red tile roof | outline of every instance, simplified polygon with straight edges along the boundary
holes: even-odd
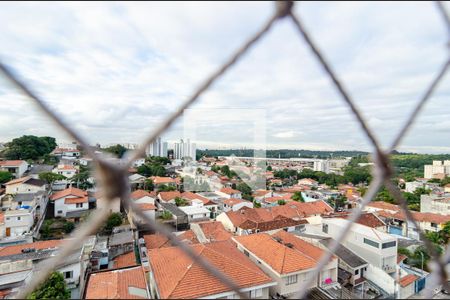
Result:
[[[450,221],[450,216],[443,215],[439,214],[429,213],[423,213],[419,212],[411,211],[411,213],[414,219],[419,222],[428,222],[438,224],[443,224]],[[407,220],[406,216],[403,211],[394,213],[390,213],[389,211],[383,210],[382,210],[375,212],[379,215],[386,218],[392,218],[405,221]]]
[[[113,259],[115,269],[127,267],[135,266],[137,265],[136,261],[136,257],[134,252],[133,251],[125,254],[123,254],[118,256]]]
[[[207,272],[196,263],[191,260],[184,252],[176,247],[167,247],[169,248],[154,249],[149,251],[150,264],[153,271],[157,287],[161,298],[184,299],[189,299],[210,296],[229,291],[229,288],[218,279]],[[272,280],[253,263],[230,242],[217,242],[204,245],[200,244],[192,245],[193,251],[216,267],[220,271],[227,276],[241,288],[256,286],[272,282]]]
[[[61,191],[59,191],[51,195],[50,200],[54,201],[55,200],[66,197],[70,195],[72,196],[83,197],[87,196],[87,192],[83,190],[76,188],[72,187]]]
[[[87,203],[88,201],[88,197],[86,196],[84,197],[69,198],[65,198],[64,203],[66,204],[70,204]]]
[[[157,208],[156,206],[150,203],[138,203],[137,205],[141,210],[145,211],[152,210],[156,210]]]
[[[3,160],[5,161],[0,161],[0,166],[5,167],[13,167],[21,165],[22,163],[26,163],[26,161],[22,160]]]
[[[419,277],[413,274],[409,274],[403,277],[399,280],[399,284],[403,287],[405,287],[409,285],[415,281]]]
[[[171,244],[168,238],[162,234],[156,233],[157,234],[145,235],[143,236],[145,243],[147,249],[153,249],[165,247],[169,247],[172,245]]]
[[[154,184],[163,184],[176,183],[176,180],[170,177],[163,177],[157,176],[153,176],[149,178],[153,181]]]
[[[76,170],[74,171],[78,170],[73,166],[67,165],[58,165],[57,168],[59,170]]]
[[[367,204],[368,207],[372,207],[380,209],[396,211],[400,211],[400,207],[398,205],[392,204],[382,201],[372,201]]]
[[[235,194],[240,194],[242,193],[238,190],[237,190],[230,188],[224,188],[220,189],[220,192],[230,195]]]
[[[109,271],[105,271],[91,274],[86,285],[86,299],[139,299],[148,298],[147,284],[143,267],[139,266],[122,269],[117,269]],[[131,293],[129,287],[147,290],[147,297],[141,297]]]
[[[403,254],[398,254],[397,259],[397,264],[398,264],[407,258],[407,256]]]
[[[134,200],[136,200],[140,199],[144,197],[151,197],[151,195],[148,191],[142,190],[138,189],[140,190],[136,190],[130,194],[130,198]]]
[[[279,229],[286,228],[309,223],[305,220],[296,220],[288,218],[281,216],[277,216],[274,220],[259,222],[248,220],[245,221],[239,225],[239,228],[247,230],[251,230],[254,232],[258,231],[260,232],[264,232]]]
[[[276,241],[273,237],[265,233],[259,233],[246,236],[239,236],[231,238],[234,240],[267,264],[274,270],[280,274],[287,274],[314,268],[317,262],[311,257],[295,249],[289,247]]]
[[[386,225],[382,220],[373,213],[367,212],[366,213],[362,213],[359,218],[356,222],[362,225],[364,225],[373,228],[381,227]],[[350,213],[344,213],[340,214],[335,214],[329,216],[331,217],[338,217],[346,219],[350,216]]]
[[[8,185],[20,183],[24,182],[30,179],[32,177],[28,176],[24,176],[26,177],[23,177],[11,180],[11,181],[5,183],[5,185]]]
[[[178,191],[167,191],[165,192],[160,192],[159,195],[160,199],[167,202],[172,200],[176,198],[177,197],[181,197],[181,193]]]
[[[60,246],[60,244],[65,240],[48,240],[46,241],[40,241],[31,243],[16,245],[1,247],[0,250],[0,257],[1,257],[18,254],[22,253],[22,249],[31,248],[38,249],[36,250],[56,248]]]
[[[244,203],[242,202],[246,202],[248,201],[236,198],[231,198],[224,200],[223,203],[226,204],[231,207],[237,204]],[[249,203],[251,203],[250,201]]]
[[[188,192],[183,192],[181,195],[182,198],[188,200],[192,200],[196,199],[202,201],[204,205],[216,205],[216,203],[198,194],[192,192],[186,191]]]

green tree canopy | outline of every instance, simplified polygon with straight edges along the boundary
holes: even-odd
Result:
[[[108,152],[116,155],[117,157],[122,158],[125,153],[128,149],[123,146],[119,144],[116,144],[116,145],[105,148],[104,150]]]
[[[279,200],[277,201],[278,205],[285,205],[286,203],[286,201],[284,200]]]
[[[7,171],[0,171],[0,183],[5,183],[13,179],[13,175]]]
[[[3,152],[3,156],[7,159],[18,160],[36,160],[41,158],[45,155],[51,153],[55,149],[57,145],[55,139],[51,137],[39,137],[31,135],[25,135],[21,137],[13,139],[12,141],[5,144],[6,148]]]
[[[189,203],[184,199],[180,197],[176,197],[175,200],[175,204],[178,206],[187,206]]]
[[[33,292],[27,296],[27,299],[70,299],[71,294],[67,287],[66,283],[62,274],[58,272],[53,272],[46,281],[42,284]]]
[[[161,185],[158,188],[159,191],[175,191],[176,189],[176,187],[172,185],[163,185],[165,184]]]
[[[305,202],[303,197],[300,191],[296,191],[296,193],[295,191],[291,198],[292,200],[300,202]]]
[[[114,227],[119,226],[122,224],[122,215],[119,213],[112,213],[108,218],[105,225],[105,229],[106,231],[111,232]]]
[[[168,211],[166,210],[161,214],[161,218],[164,220],[168,220],[172,219],[173,215]]]
[[[63,180],[67,178],[64,175],[58,174],[51,172],[44,172],[39,174],[39,179],[44,180],[48,183],[51,184],[56,181],[59,180]]]

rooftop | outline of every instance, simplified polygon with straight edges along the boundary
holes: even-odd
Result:
[[[242,193],[238,190],[237,190],[230,188],[224,188],[220,189],[220,192],[230,195],[235,194],[240,194]]]
[[[133,251],[125,254],[123,254],[118,256],[113,259],[115,269],[127,267],[135,266],[137,265],[135,252]]]
[[[153,271],[159,294],[161,298],[184,299],[189,299],[210,296],[229,291],[229,288],[218,279],[202,269],[197,263],[192,261],[183,251],[176,247],[169,247],[165,248],[155,249],[149,251],[150,264]],[[217,242],[203,245],[201,244],[192,245],[192,250],[200,256],[205,259],[242,288],[262,285],[272,283],[272,280],[253,263],[230,242],[226,241],[222,242]]]
[[[69,196],[83,197],[87,197],[87,192],[83,190],[76,188],[72,187],[55,193],[51,195],[50,200],[54,201],[55,200]]]
[[[136,200],[140,199],[144,197],[151,197],[151,195],[148,191],[142,190],[138,189],[140,190],[136,190],[130,194],[130,198],[134,200]]]
[[[398,240],[395,236],[382,232],[370,227],[356,223],[355,222],[351,228],[351,231],[364,235],[378,241],[387,241]],[[336,226],[342,228],[344,228],[349,221],[345,219],[339,218],[327,218],[322,220],[328,224],[332,226]]]
[[[361,266],[367,265],[367,262],[359,256],[352,251],[341,244],[340,244],[335,252],[336,257],[337,256],[348,265],[353,268],[357,268]],[[326,238],[319,241],[319,242],[326,247],[329,248],[334,239],[329,238]]]
[[[179,209],[189,215],[198,214],[207,214],[208,218],[211,211],[206,208],[202,206],[180,206]]]
[[[267,264],[274,270],[280,274],[286,274],[314,268],[317,262],[315,258],[325,252],[321,249],[305,242],[288,233],[287,234],[298,240],[300,244],[308,244],[305,253],[301,246],[297,249],[297,246],[292,245],[291,247],[284,244],[284,240],[282,236],[279,243],[275,238],[265,233],[259,233],[246,236],[239,236],[231,238],[234,240]],[[290,238],[288,243],[291,241]]]
[[[26,161],[22,160],[3,160],[5,161],[0,161],[0,167],[15,167],[19,166],[24,163],[26,163]]]
[[[85,299],[147,299],[149,298],[144,270],[140,265],[135,267],[132,267],[99,272],[90,274],[86,286]]]

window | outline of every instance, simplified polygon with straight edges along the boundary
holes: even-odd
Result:
[[[250,298],[253,298],[262,297],[262,289],[260,288],[261,289],[251,290],[250,293]]]
[[[18,204],[20,207],[22,205],[22,201],[19,201]]]
[[[83,207],[83,203],[76,203],[76,208],[79,208]]]
[[[6,220],[10,220],[10,217],[6,217]]]
[[[431,223],[431,227],[436,228],[437,228],[437,224],[435,223]]]
[[[324,233],[328,233],[328,224],[323,224],[322,229],[322,230]]]
[[[20,221],[21,219],[21,217],[17,217],[17,220]]]
[[[57,213],[60,214],[64,211],[61,210],[58,210]]]
[[[286,277],[286,285],[289,285],[297,283],[298,279],[298,275],[296,274],[297,275],[293,275]]]
[[[359,269],[355,270],[355,275],[358,275],[359,274],[359,270],[357,270]]]
[[[73,276],[73,271],[66,271],[68,272],[64,272],[64,278],[67,279],[72,278]]]
[[[364,243],[374,247],[377,248],[379,248],[379,243],[378,243],[366,238],[364,238]]]
[[[244,254],[248,257],[249,257],[249,252],[246,250],[244,250]]]
[[[394,247],[396,246],[396,241],[392,241],[392,242],[383,243],[382,245],[382,249]]]

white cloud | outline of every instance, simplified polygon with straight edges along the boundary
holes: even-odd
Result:
[[[138,142],[192,93],[198,85],[253,33],[257,31],[273,11],[273,3],[128,3],[122,2],[89,4],[61,2],[55,4],[11,3],[2,6],[0,17],[5,25],[0,30],[0,59],[12,66],[62,116],[92,142]],[[431,3],[316,3],[298,4],[295,9],[350,93],[383,144],[387,145],[395,135],[447,55],[445,26]],[[206,92],[194,107],[225,108],[257,108],[267,110],[267,147],[364,149],[371,150],[368,141],[354,117],[290,22],[283,19],[245,57]],[[55,128],[0,78],[1,141],[26,133],[65,137],[61,130]],[[441,135],[447,129],[449,82],[447,77],[406,138],[404,143],[425,152],[424,144],[445,149],[448,140]],[[237,123],[229,128],[211,125],[203,139],[205,143],[246,143],[244,123]],[[168,139],[174,140],[182,136],[182,122],[178,121],[166,135]],[[235,132],[236,138],[225,141],[222,134]]]

